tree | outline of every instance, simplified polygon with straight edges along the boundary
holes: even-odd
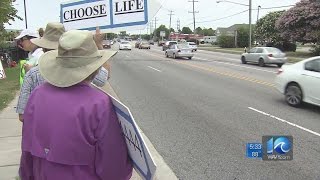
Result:
[[[114,33],[106,33],[106,39],[112,39],[110,40],[117,38],[117,35]]]
[[[223,34],[219,36],[217,40],[218,45],[223,48],[233,48],[235,43],[234,41],[234,37],[232,36],[228,36],[224,34]]]
[[[197,27],[196,29],[196,33],[202,35],[203,33],[203,31],[201,27]]]
[[[247,27],[241,27],[237,29],[237,46],[240,47],[245,48],[243,47],[248,47],[249,33],[249,28]]]
[[[192,34],[193,33],[191,29],[188,27],[183,27],[182,29],[182,33],[185,34]]]
[[[170,28],[170,33],[173,32],[174,32],[176,31],[172,28]]]
[[[280,31],[281,35],[284,39],[289,39],[295,41],[306,43],[311,43],[309,42],[320,44],[320,5],[319,1],[315,0],[302,0],[293,7],[287,11],[280,17],[276,23],[276,28]]]
[[[0,3],[0,31],[3,31],[4,29],[4,24],[7,23],[10,25],[11,25],[9,21],[15,21],[15,19],[23,20],[22,19],[19,15],[18,17],[17,12],[19,12],[15,9],[12,3],[12,0],[1,0]]]
[[[159,38],[160,38],[160,31],[165,31],[165,37],[163,37],[167,39],[169,35],[169,29],[165,27],[167,26],[163,25],[160,25],[154,32],[154,36],[155,36]]]
[[[282,40],[280,33],[276,28],[276,21],[283,15],[285,11],[274,11],[276,12],[271,12],[269,13],[265,16],[258,20],[257,24],[256,25],[256,37],[257,41],[262,42],[278,42]]]

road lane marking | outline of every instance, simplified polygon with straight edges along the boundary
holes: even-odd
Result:
[[[320,137],[320,133],[318,133],[309,129],[303,127],[299,125],[292,123],[288,121],[272,115],[262,111],[256,109],[251,107],[248,107],[249,109],[264,115],[272,118],[282,122],[298,128],[302,130],[306,131],[310,133]]]
[[[159,72],[163,72],[162,71],[157,69],[150,66],[147,66],[150,68]]]
[[[237,74],[230,72],[223,71],[219,71],[213,68],[209,68],[201,66],[189,64],[187,62],[179,61],[170,61],[179,64],[181,64],[192,67],[199,69],[200,69],[211,72],[221,75],[222,75],[230,77],[237,79],[238,79],[251,82],[257,84],[259,84],[275,88],[275,84],[268,82],[264,81],[249,77]],[[144,53],[151,56],[154,56],[158,58],[164,59],[168,59],[169,58],[162,57],[152,53]]]
[[[196,59],[197,59],[205,61],[218,63],[223,64],[234,66],[244,68],[251,69],[255,70],[262,71],[270,73],[272,73],[276,74],[277,72],[265,70],[257,68],[242,66],[244,65],[239,65],[231,63],[226,62],[222,62],[214,60],[210,60],[196,57],[193,58]]]

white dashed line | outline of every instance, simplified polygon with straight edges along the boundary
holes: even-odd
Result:
[[[162,71],[157,69],[150,66],[147,66],[150,68],[159,72],[163,72]]]
[[[272,115],[256,109],[251,107],[248,107],[249,109],[264,115],[272,118],[282,122],[298,128],[305,131],[320,137],[320,134],[309,129],[305,128],[301,126],[290,122],[285,120]]]

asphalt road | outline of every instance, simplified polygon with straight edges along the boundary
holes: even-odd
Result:
[[[191,60],[165,58],[163,53],[159,47],[152,46],[150,50],[133,49],[132,51],[120,51],[111,61],[112,68],[110,83],[119,97],[131,110],[138,124],[163,158],[180,179],[291,179],[320,179],[320,108],[311,105],[307,105],[299,109],[290,107],[284,102],[283,96],[276,91],[273,83],[277,70],[276,66],[261,67],[254,65],[244,65],[240,64],[239,56],[219,53],[201,51],[196,53],[195,57]],[[247,142],[262,142],[262,135],[293,135],[293,161],[266,161],[245,158],[246,151],[245,146]],[[118,48],[116,43],[113,48]]]

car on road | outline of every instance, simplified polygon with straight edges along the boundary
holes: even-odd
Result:
[[[111,44],[112,45],[110,41],[108,40],[103,40],[102,45],[103,43],[103,48],[106,49],[107,49],[111,48]]]
[[[154,45],[154,41],[153,40],[149,40],[149,44],[152,45]]]
[[[147,42],[142,42],[141,44],[140,42],[139,49],[150,49],[150,44]]]
[[[197,47],[196,43],[192,42],[187,42],[187,43],[190,48],[191,49],[193,50],[191,51],[197,51]]]
[[[132,46],[129,41],[121,41],[119,45],[119,50],[125,50],[123,49],[130,50],[132,49]]]
[[[318,57],[313,57],[299,62],[294,64],[287,65],[283,65],[281,69],[279,69],[278,74],[275,80],[276,89],[285,95],[285,99],[287,103],[291,106],[298,107],[304,102],[319,106],[320,106],[320,56],[316,56]]]
[[[171,46],[178,43],[177,41],[166,41],[164,45],[162,47],[163,52],[164,51],[168,49],[170,48],[168,47],[172,47]]]
[[[166,43],[164,41],[158,41],[158,46],[162,46]]]
[[[273,47],[256,47],[251,49],[247,52],[242,54],[241,57],[241,61],[244,65],[245,64],[248,62],[258,63],[261,67],[265,66],[265,64],[275,64],[279,67],[280,67],[287,62],[287,58],[285,53],[278,49]]]
[[[139,48],[139,47],[141,43],[141,41],[136,41],[135,46],[135,48]]]
[[[190,59],[193,59],[191,58],[195,55],[192,52],[192,48],[191,50],[187,44],[174,44],[170,46],[170,48],[165,51],[165,56],[168,57],[173,57],[174,59],[178,58],[183,57]]]

